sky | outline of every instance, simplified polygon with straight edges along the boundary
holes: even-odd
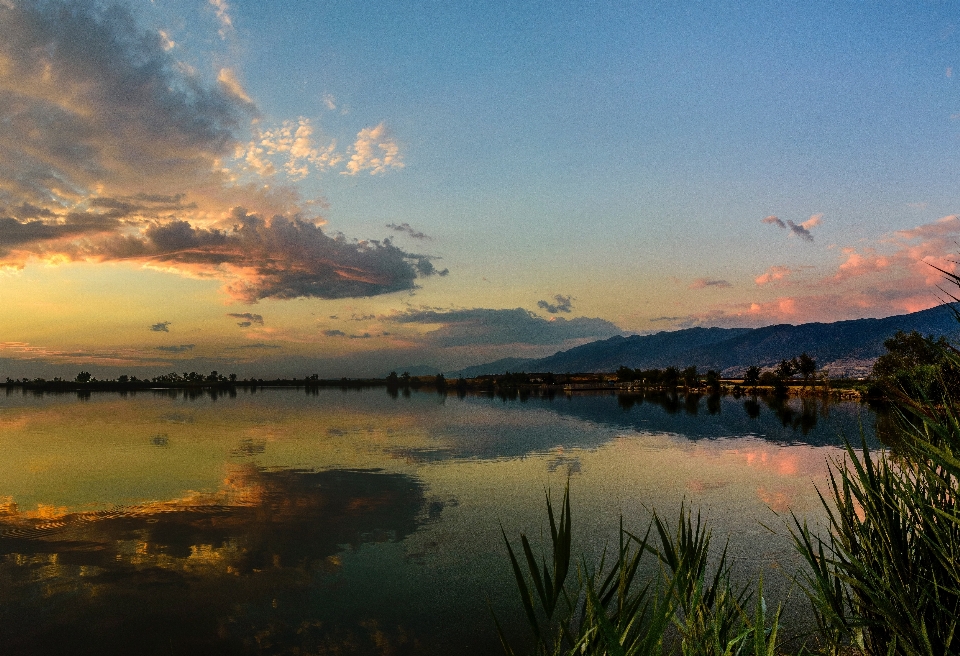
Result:
[[[434,2],[167,0],[131,3],[0,0],[0,378],[72,376],[82,369],[101,377],[218,370],[246,377],[384,375],[392,370],[448,372],[505,357],[539,357],[596,339],[700,326],[743,327],[888,316],[922,310],[941,302],[942,269],[953,272],[960,241],[957,194],[960,163],[960,7],[951,2]]]

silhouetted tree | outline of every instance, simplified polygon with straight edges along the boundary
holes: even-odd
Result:
[[[76,377],[76,382],[81,383],[86,383],[90,382],[91,378],[91,374],[85,371],[81,371]]]
[[[720,392],[721,386],[720,379],[720,375],[717,371],[710,369],[706,374],[706,384],[710,391],[715,394]]]
[[[698,386],[699,382],[699,377],[696,365],[692,365],[685,368],[682,373],[682,377],[684,385],[689,388]]]
[[[797,370],[803,378],[804,384],[806,386],[811,376],[815,374],[817,367],[816,361],[805,352],[804,352],[796,359],[798,364]]]
[[[662,373],[660,383],[666,387],[676,387],[679,381],[680,373],[676,367],[670,367],[666,368]]]
[[[749,366],[745,373],[743,384],[746,386],[751,387],[755,389],[759,383],[761,371],[759,366]]]
[[[784,359],[779,363],[774,372],[777,378],[782,381],[791,378],[796,373],[795,360],[788,360]]]
[[[635,381],[637,377],[637,373],[632,369],[623,365],[621,365],[616,372],[617,380],[620,382],[631,382]]]

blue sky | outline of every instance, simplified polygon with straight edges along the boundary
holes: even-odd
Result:
[[[0,53],[0,160],[0,298],[11,311],[0,320],[0,376],[79,367],[140,371],[210,367],[279,375],[304,365],[335,376],[423,364],[446,370],[504,356],[540,355],[609,334],[667,330],[696,325],[749,326],[891,315],[936,304],[933,264],[950,269],[960,231],[956,198],[960,122],[958,9],[951,3],[416,3],[173,1],[110,4],[16,1],[2,9],[6,45]],[[246,313],[264,319],[242,327],[228,315]]]

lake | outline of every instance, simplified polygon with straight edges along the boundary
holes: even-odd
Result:
[[[545,525],[544,490],[559,497],[570,480],[576,551],[590,563],[614,540],[621,513],[628,528],[641,532],[654,509],[674,521],[682,501],[703,513],[719,543],[728,538],[738,577],[752,581],[761,571],[771,600],[790,597],[787,631],[800,631],[809,624],[804,597],[788,583],[800,566],[785,527],[791,510],[817,524],[823,518],[815,487],[826,483],[827,460],[841,454],[841,433],[859,442],[861,427],[873,445],[873,415],[864,405],[793,399],[778,406],[743,398],[587,394],[513,397],[439,395],[431,390],[390,395],[385,389],[265,389],[225,394],[165,392],[0,396],[0,639],[4,654],[502,654],[489,609],[494,609],[509,632],[524,635],[520,608],[499,527],[513,540],[524,530],[537,542]]]

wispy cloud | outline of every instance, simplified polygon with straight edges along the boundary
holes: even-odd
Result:
[[[230,14],[230,8],[226,0],[209,0],[209,4],[214,10],[220,26],[219,34],[221,38],[226,38],[229,33],[233,30],[233,23]]]
[[[814,214],[810,218],[803,222],[798,224],[791,220],[784,221],[775,215],[768,216],[761,220],[762,223],[776,226],[782,229],[789,229],[792,235],[796,236],[806,241],[813,242],[813,236],[809,230],[822,222],[822,214]]]
[[[414,229],[407,223],[405,222],[400,224],[392,223],[386,225],[386,227],[398,232],[405,233],[414,239],[423,240],[432,240],[432,238],[420,231]]]
[[[653,318],[649,320],[651,323],[666,322],[675,322],[684,319],[684,317],[678,316],[661,316],[659,317]]]
[[[155,347],[157,350],[170,353],[181,353],[190,351],[195,348],[195,344],[183,344],[181,345],[159,346]]]
[[[263,325],[264,321],[262,315],[249,313],[228,313],[227,316],[236,319],[241,320],[236,324],[241,327],[248,327],[254,324]]]
[[[162,321],[164,322],[159,322],[150,326],[150,330],[156,332],[169,332],[170,321]]]
[[[783,280],[792,274],[793,272],[789,267],[776,265],[770,267],[767,271],[756,278],[755,283],[760,286]]]
[[[25,342],[0,342],[0,351],[5,355],[11,355],[13,359],[52,363],[57,365],[74,364],[79,365],[126,366],[159,366],[166,365],[165,361],[155,356],[145,356],[142,350],[136,349],[121,349],[107,350],[101,349],[79,350],[70,351],[35,345]]]
[[[689,285],[689,289],[697,290],[709,288],[727,288],[732,287],[732,284],[725,280],[719,279],[700,278],[696,279]]]
[[[556,294],[553,298],[556,303],[551,303],[547,301],[543,300],[538,301],[537,306],[545,310],[550,314],[565,313],[570,313],[572,310],[572,296],[564,296],[560,294]]]

